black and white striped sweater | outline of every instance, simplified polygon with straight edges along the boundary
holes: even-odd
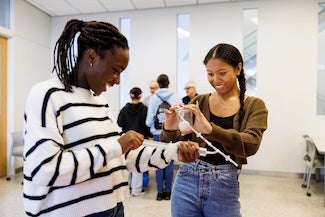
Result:
[[[177,160],[177,144],[172,144],[165,150],[141,146],[136,150],[129,152],[126,156],[122,154],[121,146],[118,142],[120,131],[105,99],[101,96],[94,96],[90,90],[74,87],[72,93],[64,91],[62,83],[55,77],[35,85],[31,90],[26,103],[25,112],[24,161],[24,205],[27,216],[68,217],[80,217],[114,208],[118,202],[122,202],[127,188],[128,174],[127,170],[132,171],[146,171],[151,168],[163,168],[173,159]]]

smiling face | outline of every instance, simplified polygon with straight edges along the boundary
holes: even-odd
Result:
[[[237,91],[238,90],[237,83],[237,77],[240,73],[241,69],[241,64],[240,62],[236,68],[235,68],[226,62],[216,58],[212,58],[207,61],[206,65],[207,73],[208,80],[211,85],[220,95],[224,95],[233,91]]]
[[[107,87],[111,87],[115,84],[120,84],[120,75],[125,68],[127,67],[129,59],[129,53],[127,49],[118,48],[112,51],[105,51],[103,57],[99,56],[92,48],[85,52],[86,53],[87,65],[87,69],[79,71],[82,73],[78,75],[78,82],[80,86],[85,88],[90,89],[97,95],[99,95],[103,92],[107,90]]]

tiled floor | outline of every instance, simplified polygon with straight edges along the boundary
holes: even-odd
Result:
[[[311,193],[311,197],[306,197],[306,190],[301,188],[302,178],[284,177],[278,177],[262,175],[252,175],[244,172],[239,177],[241,193],[240,201],[242,207],[241,211],[243,217],[325,217],[323,182],[316,182],[312,179]],[[170,217],[170,201],[155,201],[156,193],[154,175],[154,171],[150,171],[150,182],[145,194],[137,197],[128,196],[124,204],[125,208],[126,217]],[[22,187],[21,182],[22,178],[21,174],[15,177],[10,181],[6,181],[5,177],[0,179],[0,217],[23,217],[24,215],[22,200]]]

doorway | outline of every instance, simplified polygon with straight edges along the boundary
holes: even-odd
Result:
[[[7,39],[1,36],[0,37],[0,99],[1,103],[0,108],[0,177],[3,177],[7,175]]]

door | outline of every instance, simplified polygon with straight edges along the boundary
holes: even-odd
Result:
[[[7,39],[1,36],[0,37],[0,99],[1,103],[0,108],[0,177],[3,177],[7,175]]]

